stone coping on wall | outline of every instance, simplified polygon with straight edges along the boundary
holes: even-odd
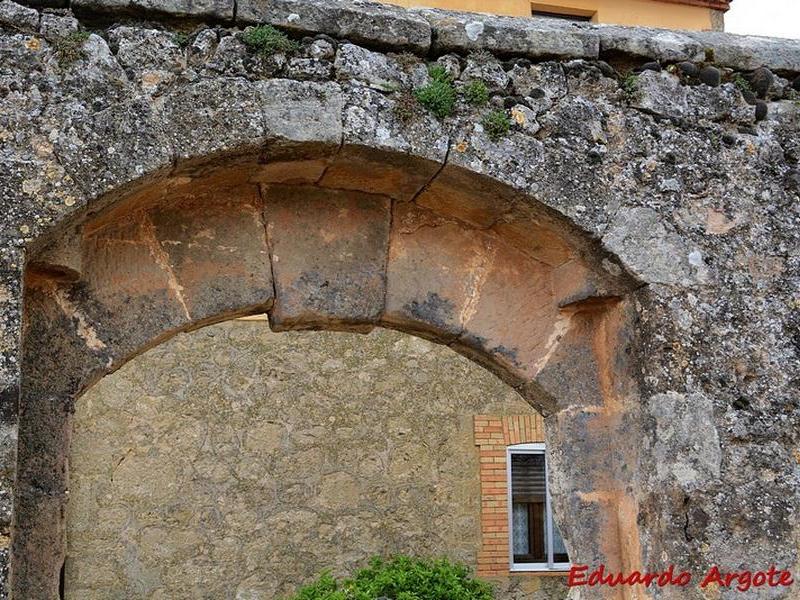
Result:
[[[268,23],[299,35],[325,34],[375,48],[409,51],[422,55],[485,50],[501,56],[517,56],[530,58],[595,59],[617,54],[667,62],[708,60],[711,55],[716,65],[741,70],[751,70],[764,66],[779,72],[800,73],[800,40],[737,35],[719,32],[674,31],[649,28],[562,22],[530,18],[510,17],[429,9],[409,9],[360,0],[168,0],[25,0],[26,6],[71,8],[81,17],[105,16],[113,19],[140,16],[230,22],[242,25]],[[0,13],[6,13],[12,3],[8,0],[1,0]]]

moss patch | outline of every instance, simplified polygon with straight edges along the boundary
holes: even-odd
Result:
[[[57,41],[55,45],[58,61],[60,65],[68,65],[73,63],[83,55],[83,48],[84,44],[91,34],[86,31],[78,31],[72,33]]]
[[[620,81],[620,86],[625,93],[629,98],[633,97],[638,91],[638,75],[634,74],[630,74]]]

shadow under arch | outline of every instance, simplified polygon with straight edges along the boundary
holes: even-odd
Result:
[[[627,296],[638,284],[597,243],[547,207],[491,178],[458,167],[356,146],[342,146],[333,165],[310,143],[289,160],[266,162],[254,154],[191,161],[166,176],[145,178],[77,214],[41,240],[30,253],[26,269],[17,476],[11,555],[11,588],[15,598],[57,598],[65,547],[64,509],[68,498],[68,460],[73,402],[96,381],[145,350],[178,333],[238,316],[267,312],[274,331],[316,329],[366,332],[379,325],[448,345],[497,374],[549,419],[548,438],[556,474],[553,489],[561,514],[581,514],[580,522],[560,524],[575,562],[630,568],[640,563],[635,495],[630,492],[636,450],[628,416],[638,405],[630,351],[634,316]],[[412,195],[391,193],[416,170],[433,173]]]

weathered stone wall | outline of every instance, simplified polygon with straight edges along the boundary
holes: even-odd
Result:
[[[373,554],[400,553],[450,557],[474,566],[480,545],[479,465],[471,418],[476,414],[529,414],[534,411],[513,390],[483,369],[446,348],[415,337],[379,329],[367,336],[347,333],[272,333],[265,321],[231,321],[177,337],[139,357],[94,386],[77,404],[72,452],[65,596],[69,600],[120,598],[243,598],[265,600],[283,596],[324,569],[348,574]],[[538,600],[565,598],[564,578],[522,576],[495,580],[502,598]]]
[[[28,597],[53,598],[57,587],[60,510],[67,495],[63,479],[70,407],[84,385],[163,337],[229,311],[309,306],[318,326],[386,323],[420,328],[445,344],[459,336],[462,350],[491,367],[513,371],[533,387],[549,390],[548,440],[555,450],[553,484],[556,502],[593,524],[564,534],[586,563],[623,553],[627,565],[656,569],[670,563],[699,572],[714,563],[725,569],[796,566],[798,559],[798,290],[800,286],[798,160],[800,43],[759,38],[556,24],[429,11],[408,11],[359,2],[238,2],[208,3],[72,3],[82,22],[65,13],[41,13],[5,0],[0,3],[1,254],[0,281],[4,544],[8,544],[18,415],[25,487],[15,489],[18,522],[48,521],[49,526],[16,529],[19,554],[43,558],[46,568],[19,563],[20,582],[40,580]],[[423,281],[405,264],[406,287],[422,295],[387,316],[377,252],[367,272],[339,271],[338,282],[356,281],[369,293],[337,303],[324,278],[306,280],[310,293],[291,296],[295,264],[273,288],[272,258],[243,262],[205,245],[217,268],[198,278],[176,244],[163,246],[157,228],[125,233],[125,196],[138,191],[164,210],[173,209],[174,194],[188,196],[215,167],[223,186],[247,185],[248,202],[208,213],[235,233],[259,204],[260,183],[291,183],[329,190],[306,197],[354,201],[340,189],[380,195],[382,232],[417,237]],[[475,317],[474,304],[461,297],[443,300],[443,278],[430,265],[456,263],[457,281],[482,282],[489,250],[511,246],[538,264],[557,299],[547,338],[553,352],[517,360],[516,348],[468,331],[451,315]],[[459,94],[452,116],[438,120],[413,101],[412,91],[430,82],[425,64],[444,65],[460,90],[473,78],[486,82],[491,105],[476,109]],[[513,338],[529,316],[507,260],[489,287]],[[297,50],[262,56],[245,47],[241,25],[271,21],[297,38]],[[129,254],[117,262],[86,250],[85,224],[103,211]],[[146,298],[119,273],[130,265],[172,278],[148,289]],[[505,110],[512,123],[507,136],[489,137],[483,122],[489,109]],[[455,242],[434,229],[442,224],[479,248],[475,264],[465,264]],[[20,380],[23,272],[28,258],[26,319],[27,377]],[[175,213],[197,229],[173,227],[163,241],[203,231],[200,209]],[[592,322],[586,314],[611,307],[617,297],[626,317]],[[262,276],[247,299],[238,294],[247,268]],[[700,598],[699,590],[653,590],[657,598]],[[428,221],[390,219],[391,214],[428,214]],[[179,287],[189,288],[188,307],[174,304]],[[791,599],[792,589],[752,594]],[[601,528],[617,517],[630,528]],[[604,285],[614,273],[630,285]],[[152,265],[135,253],[150,247]],[[613,489],[598,493],[602,475]],[[245,224],[264,234],[263,222]]]

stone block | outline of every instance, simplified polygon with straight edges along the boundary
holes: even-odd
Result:
[[[8,0],[2,0],[0,3],[0,25],[6,26],[21,31],[34,33],[38,31],[39,27],[39,13],[35,10]]]
[[[468,286],[476,265],[484,261],[487,253],[485,235],[411,204],[399,203],[394,207],[387,273],[387,287],[386,306],[382,322],[387,326],[441,341],[454,341],[463,329],[463,315],[468,305]]]
[[[546,19],[532,19],[423,9],[415,11],[429,20],[433,33],[433,49],[436,54],[455,52],[464,54],[484,50],[501,55],[515,55],[534,59],[543,57],[572,58],[597,58],[599,53],[599,36],[593,27]]]
[[[237,7],[237,20],[244,23],[269,24],[300,34],[324,33],[334,37],[347,39],[355,43],[373,47],[394,49],[398,51],[407,50],[425,55],[431,45],[431,28],[427,21],[418,15],[398,7],[358,0],[331,2],[327,0],[239,0]]]
[[[328,155],[338,148],[341,142],[343,130],[342,119],[344,100],[341,88],[338,84],[284,79],[273,79],[257,82],[255,86],[263,115],[267,146],[264,157],[266,161],[279,160],[283,154],[292,154],[292,149],[304,145],[319,146],[322,154]]]
[[[544,145],[540,140],[519,132],[511,132],[508,136],[496,141],[489,139],[481,123],[466,123],[453,135],[452,149],[447,158],[448,165],[453,165],[476,174],[488,176],[487,180],[498,182],[526,194],[536,189],[541,180],[544,161]]]
[[[427,208],[443,216],[459,220],[471,226],[479,228],[488,228],[495,224],[505,215],[511,213],[518,195],[515,191],[503,185],[484,178],[480,178],[462,168],[447,164],[435,178],[419,195],[415,201],[417,205]]]
[[[376,90],[388,92],[404,89],[411,89],[425,84],[430,79],[425,65],[422,61],[406,66],[392,56],[370,51],[364,48],[351,44],[341,44],[338,49],[334,63],[337,79],[348,82],[360,82]]]
[[[551,336],[542,355],[538,359],[535,380],[536,388],[553,400],[554,404],[561,406],[600,406],[603,402],[603,396],[600,380],[599,364],[596,356],[593,337],[596,327],[595,314],[571,310],[559,314]]]
[[[118,61],[129,73],[133,73],[141,82],[146,82],[148,77],[161,73],[161,78],[166,78],[166,74],[176,73],[182,70],[185,62],[183,50],[175,40],[175,35],[169,32],[138,27],[120,26],[109,31],[109,37]]]
[[[549,266],[531,259],[498,238],[486,236],[486,253],[474,266],[467,283],[467,302],[462,313],[463,330],[453,348],[469,355],[480,354],[482,363],[491,365],[490,369],[516,387],[533,379],[558,343],[563,331],[563,320],[553,301]]]
[[[275,303],[270,313],[270,325],[276,330],[325,328],[330,329],[369,330],[378,320],[384,305],[386,278],[385,272],[390,220],[390,201],[385,197],[353,192],[324,190],[320,188],[266,185],[263,191],[276,294]]]
[[[83,280],[76,285],[72,300],[73,308],[90,327],[89,333],[111,354],[114,363],[120,364],[165,335],[189,326],[194,322],[183,289],[174,272],[168,255],[158,238],[156,227],[150,215],[142,211],[112,222],[88,224],[83,241]]]
[[[256,186],[251,185],[235,189],[208,190],[206,198],[194,191],[195,197],[167,207],[155,207],[150,217],[163,253],[164,261],[175,280],[192,321],[197,322],[245,313],[264,312],[272,305],[273,287],[269,255],[261,212],[261,204]]]
[[[509,245],[515,248],[523,254],[537,261],[553,267],[558,267],[571,259],[576,252],[565,239],[564,234],[558,230],[544,219],[539,217],[520,217],[512,220],[499,222],[493,226],[493,230]]]
[[[722,32],[704,31],[702,32],[686,32],[686,35],[696,40],[704,49],[709,48],[713,50],[713,60],[716,65],[746,71],[753,70],[765,65],[774,71],[800,72],[800,40],[738,35]]]
[[[681,84],[678,77],[667,72],[645,71],[636,78],[635,89],[632,101],[632,106],[660,116],[680,118],[685,116],[688,110],[687,97],[687,88]]]
[[[182,17],[213,18],[225,20],[232,20],[234,11],[234,0],[72,0],[71,6],[78,12],[116,12],[143,11],[157,13],[164,13],[171,16]]]
[[[695,285],[703,282],[707,279],[708,273],[699,251],[693,251],[669,223],[665,222],[653,209],[643,207],[629,209],[618,215],[603,237],[603,245],[618,257],[629,271],[645,282],[679,285]]]
[[[50,41],[55,41],[60,40],[79,30],[79,21],[69,14],[63,16],[58,14],[45,13],[41,15],[40,24],[40,31],[43,37]]]
[[[17,489],[15,496],[15,523],[11,551],[14,569],[9,592],[15,598],[31,598],[54,599],[60,597],[59,586],[60,574],[65,554],[65,514],[67,502],[67,494],[52,495],[34,491]]]
[[[598,25],[596,29],[599,36],[601,54],[609,53],[620,53],[630,56],[646,58],[664,62],[695,61],[702,61],[704,57],[703,53],[704,49],[697,40],[684,33],[669,30],[639,27],[625,27],[609,25]]]
[[[427,114],[419,115],[413,122],[405,123],[398,118],[395,103],[396,99],[364,87],[350,87],[345,89],[344,131],[343,135],[344,145],[319,184],[327,187],[359,190],[369,193],[384,194],[398,200],[408,200],[414,197],[432,178],[444,162],[448,148],[448,136],[440,121]]]
[[[163,99],[163,118],[166,133],[179,160],[202,159],[224,154],[230,156],[257,153],[264,143],[265,133],[262,99],[256,84],[241,78],[220,77],[216,79],[203,79],[175,89]]]
[[[144,175],[152,176],[171,168],[173,153],[170,142],[164,133],[166,128],[150,102],[144,98],[136,98],[94,113],[82,104],[71,104],[65,114],[54,148],[65,170],[90,198],[96,198],[111,190],[119,190]]]

